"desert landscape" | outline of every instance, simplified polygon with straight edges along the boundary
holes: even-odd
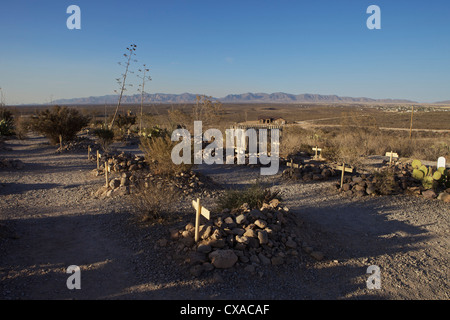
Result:
[[[72,3],[26,0],[5,2],[0,11],[0,25],[4,45],[0,53],[0,299],[17,317],[25,308],[16,308],[18,300],[145,300],[143,311],[145,316],[186,317],[259,316],[278,319],[313,314],[339,314],[336,308],[317,308],[310,300],[411,300],[449,300],[450,196],[450,169],[449,24],[450,1],[378,1],[369,4],[358,1],[108,1],[76,1]],[[106,309],[116,315],[114,308],[99,308],[102,317]]]
[[[162,133],[174,114],[179,124],[184,115],[187,126],[196,105],[145,106],[144,127],[153,126],[153,138],[139,136],[138,120],[129,128],[131,133],[118,134],[106,145],[94,131],[103,122],[93,114],[89,124],[70,141],[50,143],[51,139],[33,130],[32,119],[53,107],[34,109],[11,108],[17,123],[25,119],[20,138],[16,135],[4,137],[0,152],[1,256],[0,270],[2,299],[251,299],[288,300],[311,299],[449,299],[448,263],[450,196],[448,187],[425,188],[421,182],[411,176],[410,167],[415,155],[427,167],[436,169],[436,155],[422,148],[426,145],[449,160],[450,130],[444,126],[450,119],[450,109],[416,112],[414,136],[409,140],[409,130],[396,132],[406,127],[403,113],[391,105],[387,110],[369,106],[275,105],[246,105],[247,123],[255,122],[259,114],[286,118],[280,141],[280,170],[275,176],[260,176],[260,165],[200,165],[178,168],[154,160],[156,149],[164,157],[167,153],[151,144],[143,148],[144,139],[163,141]],[[241,106],[224,104],[211,123],[224,127],[245,121]],[[191,203],[197,199],[212,213],[209,221],[202,216],[199,242],[194,241],[195,210]],[[81,268],[82,290],[68,290],[66,270],[72,264]],[[372,265],[380,266],[381,289],[368,289],[366,269]],[[389,168],[397,172],[389,188],[389,183],[377,184],[373,175]],[[386,137],[383,141],[365,149],[360,143],[368,134]],[[345,174],[344,186],[339,185],[341,174],[337,167],[344,158],[355,171]],[[212,252],[232,254],[231,260],[220,261],[211,256]],[[392,149],[400,155],[390,163],[384,152]],[[321,146],[323,158],[315,159],[312,147]],[[337,117],[339,122],[322,126],[323,119]],[[104,160],[110,169],[106,188]],[[363,136],[360,141],[347,136],[356,132]],[[351,140],[338,146],[335,138]],[[288,164],[291,159],[301,167],[295,169]],[[355,123],[362,117],[376,120]],[[67,108],[83,112],[85,106]],[[131,104],[127,110],[139,110]],[[397,127],[390,126],[391,122],[401,124]],[[332,153],[325,150],[340,147]],[[97,164],[97,149],[101,158]],[[358,189],[364,179],[365,187]]]

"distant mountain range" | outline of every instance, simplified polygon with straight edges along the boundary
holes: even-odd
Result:
[[[385,103],[418,103],[414,101],[403,99],[374,99],[362,97],[342,97],[335,95],[305,94],[300,94],[296,95],[287,93],[278,92],[269,94],[265,93],[254,93],[232,94],[226,96],[222,98],[216,98],[212,97],[211,99],[226,103],[309,103],[368,103],[372,102]],[[192,103],[196,101],[197,94],[186,93],[180,94],[175,94],[155,93],[155,94],[145,94],[145,103]],[[106,95],[104,96],[94,96],[82,98],[64,99],[55,100],[53,103],[66,105],[75,104],[112,104],[117,103],[118,95]],[[141,100],[140,94],[122,96],[122,103],[127,104],[138,104]]]
[[[450,100],[445,100],[447,101],[443,101],[435,102],[435,104],[444,104],[449,105],[450,104]]]

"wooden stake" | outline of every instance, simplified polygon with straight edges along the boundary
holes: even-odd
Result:
[[[201,211],[201,205],[200,198],[197,198],[197,205],[196,216],[195,233],[195,242],[198,242],[199,234],[199,226]]]
[[[99,170],[99,159],[100,161],[99,157],[100,159],[99,155],[99,151],[97,150],[96,154],[97,152],[97,170]]]
[[[59,137],[60,143],[60,150],[62,150],[62,136],[60,133]]]
[[[88,160],[90,160],[90,154],[91,148],[92,147],[88,146]]]
[[[104,167],[105,172],[106,186],[107,188],[109,184],[108,170],[109,172],[108,168],[107,161],[105,161],[105,169]]]
[[[201,206],[201,203],[199,198],[197,198],[197,201],[193,200],[192,203],[193,207],[196,209],[196,213],[195,232],[195,242],[198,242],[199,238],[199,232],[200,220],[200,216],[203,215],[206,219],[210,220],[210,211],[207,209]]]

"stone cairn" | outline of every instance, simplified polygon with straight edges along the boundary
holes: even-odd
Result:
[[[92,170],[92,174],[96,176],[104,175],[105,170],[104,165],[106,161],[111,173],[111,177],[108,185],[102,187],[93,195],[97,197],[125,196],[131,194],[136,186],[141,185],[147,188],[150,184],[155,185],[167,186],[175,190],[179,190],[184,195],[190,195],[194,193],[198,193],[208,197],[213,196],[219,187],[207,177],[193,171],[178,174],[173,177],[166,177],[151,173],[144,157],[135,155],[131,153],[122,152],[115,154],[105,154],[101,155],[99,169]],[[93,154],[93,160],[96,160],[96,154]]]
[[[358,197],[382,195],[387,195],[404,194],[417,196],[421,196],[428,199],[433,199],[437,198],[442,201],[450,203],[450,188],[443,190],[438,195],[434,190],[424,188],[419,180],[412,177],[413,168],[410,162],[404,163],[398,160],[395,164],[385,166],[376,170],[375,173],[365,174],[358,174],[351,176],[344,177],[344,182],[341,189],[339,182],[331,187],[346,196],[351,197]]]
[[[175,248],[176,252],[174,258],[183,262],[189,266],[190,274],[196,277],[204,273],[216,269],[241,268],[251,273],[255,273],[262,266],[274,266],[283,264],[291,259],[296,259],[301,248],[317,260],[323,260],[323,253],[314,250],[306,244],[302,247],[299,239],[289,226],[294,226],[295,222],[287,207],[281,207],[278,199],[273,199],[268,203],[264,203],[261,208],[251,210],[247,204],[243,204],[239,209],[230,210],[226,209],[220,214],[199,227],[199,240],[196,244],[194,239],[195,227],[193,223],[188,223],[184,229],[172,229],[170,233],[171,243]],[[161,239],[159,245],[167,246],[167,239]]]
[[[305,161],[297,159],[293,161],[294,164],[298,164],[298,168],[287,167],[282,173],[283,178],[296,180],[309,181],[322,181],[327,180],[338,175],[335,169],[326,164],[313,161]],[[280,164],[287,166],[291,161],[287,159],[283,159]]]
[[[56,151],[56,153],[70,152],[87,151],[89,147],[91,148],[91,152],[95,154],[96,151],[101,149],[101,147],[97,144],[93,140],[86,137],[76,137],[73,141],[67,142],[63,142],[62,149],[60,146]]]

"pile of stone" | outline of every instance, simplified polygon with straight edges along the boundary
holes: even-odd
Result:
[[[251,273],[256,272],[258,268],[265,266],[274,266],[283,264],[289,260],[297,259],[301,243],[291,227],[296,224],[287,207],[281,207],[278,199],[273,199],[268,203],[264,203],[261,208],[251,210],[247,204],[242,205],[239,209],[231,210],[225,209],[220,215],[199,226],[199,240],[196,244],[194,239],[195,233],[194,223],[188,223],[183,230],[173,229],[170,233],[172,243],[176,251],[174,259],[183,261],[189,265],[190,273],[194,276],[199,276],[203,273],[216,269],[241,268]],[[303,250],[319,261],[324,258],[322,253],[314,250],[306,245]],[[162,239],[160,245],[166,245],[166,240]]]
[[[119,173],[119,177],[117,174],[112,174],[108,187],[103,186],[93,195],[97,197],[104,197],[123,196],[131,194],[137,186],[145,188],[149,188],[151,186],[155,186],[159,188],[167,187],[175,191],[180,191],[182,195],[188,196],[195,194],[199,194],[204,197],[213,197],[222,188],[207,177],[193,171],[182,173],[180,173],[173,177],[168,177],[155,174],[145,171],[127,171]]]
[[[124,196],[129,195],[132,191],[132,187],[134,186],[135,178],[131,172],[124,172],[120,174],[120,178],[115,177],[109,180],[108,187],[106,184],[97,190],[94,194],[95,197],[99,198],[119,196]]]
[[[425,189],[420,182],[412,177],[412,173],[413,169],[410,163],[404,163],[398,162],[394,165],[388,165],[377,170],[372,174],[356,174],[352,176],[348,176],[344,177],[344,182],[341,189],[339,182],[331,187],[349,197],[359,197],[381,195],[385,195],[406,194],[418,196],[422,196],[428,199],[433,199],[437,198],[445,202],[450,202],[450,188],[437,193],[431,189]]]
[[[205,196],[209,197],[214,195],[216,190],[222,189],[221,186],[213,182],[210,178],[199,173],[195,172],[191,170],[192,171],[177,174],[173,177],[164,177],[160,175],[150,173],[145,176],[144,181],[144,185],[148,187],[148,185],[153,184],[160,185],[164,184],[169,185],[172,189],[179,190],[182,194],[187,195],[191,195],[195,193],[199,193]]]
[[[17,159],[12,159],[0,158],[0,168],[2,168],[15,169],[20,170],[24,168],[24,165],[22,161]]]
[[[85,151],[87,156],[88,147],[92,148],[91,149],[91,153],[95,153],[96,151],[101,149],[101,147],[94,141],[86,137],[76,137],[73,141],[67,142],[63,142],[62,147],[62,149],[60,145],[56,151],[56,153],[71,152]]]
[[[100,166],[98,170],[96,169],[93,170],[93,174],[98,176],[104,174],[105,166],[106,161],[108,166],[109,166],[110,172],[131,172],[144,169],[148,169],[148,165],[145,161],[145,158],[142,156],[138,156],[131,153],[125,152],[121,152],[119,153],[108,153],[100,154],[99,164]],[[92,160],[96,161],[96,153],[92,153]]]
[[[298,164],[298,168],[293,168],[288,166],[289,161],[286,160],[281,163],[288,167],[282,172],[282,176],[287,179],[299,180],[306,181],[320,181],[327,180],[332,177],[337,176],[336,172],[333,168],[326,164],[313,161],[307,161],[297,162],[293,161],[293,164]]]

